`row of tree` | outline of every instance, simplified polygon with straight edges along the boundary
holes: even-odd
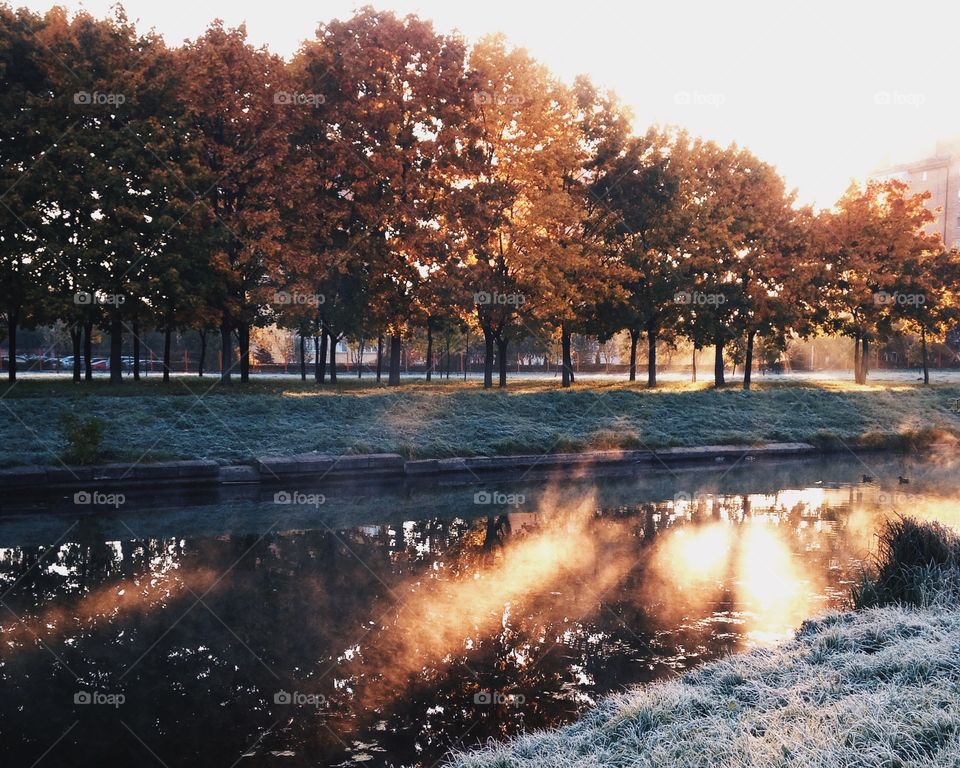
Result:
[[[415,329],[426,329],[428,379],[433,365],[433,334],[451,327],[476,327],[484,340],[484,386],[506,385],[508,346],[527,335],[551,333],[561,340],[563,385],[572,383],[571,336],[584,333],[605,340],[626,329],[631,339],[630,378],[635,379],[639,341],[646,339],[648,385],[656,386],[656,344],[681,338],[715,349],[715,383],[724,385],[724,348],[745,344],[744,386],[749,388],[755,339],[784,347],[788,338],[825,332],[845,334],[855,340],[857,381],[866,379],[869,345],[907,327],[927,341],[955,321],[958,257],[925,230],[933,219],[923,200],[896,181],[853,186],[830,212],[799,207],[774,168],[736,145],[724,148],[673,129],[634,135],[628,110],[583,77],[566,86],[523,51],[494,36],[469,45],[458,36],[438,34],[428,22],[365,8],[349,19],[322,25],[290,62],[247,42],[245,31],[214,22],[202,37],[172,49],[156,34],[140,34],[119,9],[106,20],[54,9],[44,15],[0,5],[0,300],[6,324],[11,380],[16,377],[16,329],[61,320],[70,328],[77,381],[96,326],[111,338],[111,381],[121,382],[123,337],[132,337],[136,376],[141,328],[163,330],[168,371],[171,334],[181,329],[220,329],[223,382],[249,376],[251,327],[277,323],[314,343],[318,380],[335,373],[338,340],[389,340],[389,383],[399,384],[401,343]]]

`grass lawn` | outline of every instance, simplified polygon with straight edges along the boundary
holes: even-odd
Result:
[[[749,444],[767,441],[807,441],[822,445],[855,444],[898,446],[960,434],[960,415],[955,411],[960,385],[881,384],[858,386],[843,382],[764,381],[748,394],[735,387],[716,392],[708,384],[670,383],[653,391],[623,382],[586,382],[564,391],[551,381],[518,381],[505,390],[483,391],[477,382],[409,383],[393,389],[351,379],[322,387],[296,380],[264,379],[223,388],[213,379],[176,378],[167,385],[154,380],[112,388],[103,380],[78,385],[64,379],[30,379],[0,387],[0,466],[55,463],[67,451],[62,422],[67,414],[104,420],[103,461],[211,458],[227,463],[248,462],[264,454],[396,452],[412,458],[722,444]]]

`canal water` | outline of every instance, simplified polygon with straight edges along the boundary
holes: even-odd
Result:
[[[868,457],[841,460],[762,463],[576,477],[475,479],[469,484],[387,488],[340,486],[249,490],[171,499],[143,490],[77,504],[70,496],[3,507],[0,524],[0,753],[10,766],[435,766],[454,750],[572,721],[610,692],[666,678],[724,654],[782,642],[807,618],[848,606],[850,590],[875,550],[875,531],[884,517],[905,513],[957,522],[955,472],[948,461]]]

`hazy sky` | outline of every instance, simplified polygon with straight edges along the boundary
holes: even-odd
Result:
[[[528,0],[487,0],[481,3],[456,0],[374,0],[370,5],[432,19],[440,31],[457,29],[471,39],[500,30],[567,81],[584,72],[599,84],[614,89],[634,111],[638,131],[653,123],[683,125],[693,133],[725,143],[736,141],[777,166],[803,201],[829,207],[854,177],[861,177],[881,162],[932,155],[935,138],[960,135],[960,3],[942,2],[863,2],[808,0],[793,3],[696,1],[630,2],[535,2]],[[231,26],[246,21],[251,40],[286,56],[293,53],[302,39],[312,36],[319,21],[346,17],[364,2],[341,0],[301,3],[284,0],[127,0],[124,7],[143,30],[154,26],[172,45],[200,34],[210,19],[220,17]],[[60,0],[69,9],[83,8],[103,16],[115,0]],[[53,3],[40,0],[11,0],[42,11]]]

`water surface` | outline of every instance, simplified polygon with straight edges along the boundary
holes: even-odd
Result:
[[[950,518],[956,491],[950,465],[874,458],[757,464],[695,470],[512,482],[508,477],[469,485],[387,489],[344,487],[284,489],[295,503],[275,503],[277,489],[228,491],[227,497],[167,500],[155,493],[130,493],[117,508],[74,505],[69,497],[6,506],[0,519],[0,748],[8,765],[96,766],[138,763],[172,766],[433,766],[455,749],[571,721],[609,692],[671,676],[725,653],[783,641],[807,618],[846,605],[882,517],[899,511]]]

